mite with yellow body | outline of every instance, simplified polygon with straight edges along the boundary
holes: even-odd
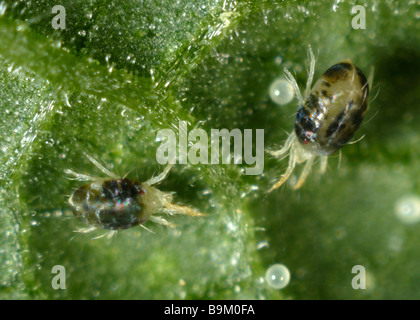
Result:
[[[274,157],[283,158],[289,151],[289,162],[288,167],[284,175],[270,188],[269,193],[281,186],[290,176],[297,164],[306,162],[300,177],[293,188],[297,189],[301,187],[310,171],[314,159],[319,156],[321,161],[321,172],[325,172],[327,163],[327,157],[335,152],[350,141],[361,123],[368,107],[369,82],[361,70],[354,65],[350,60],[345,60],[330,67],[317,81],[311,90],[311,85],[314,73],[315,59],[311,48],[309,48],[310,62],[310,67],[306,90],[303,99],[296,81],[290,72],[286,69],[284,70],[287,78],[295,90],[300,105],[296,114],[294,130],[289,136],[283,148],[277,151],[268,151]]]

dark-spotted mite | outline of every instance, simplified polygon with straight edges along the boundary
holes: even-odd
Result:
[[[352,139],[355,132],[360,126],[368,106],[369,86],[373,79],[373,70],[368,80],[360,69],[355,66],[350,60],[345,60],[328,68],[311,89],[315,66],[315,57],[309,45],[310,67],[305,92],[303,97],[294,76],[284,67],[284,71],[287,79],[293,87],[299,102],[299,107],[296,114],[294,130],[289,136],[284,146],[278,151],[267,151],[276,158],[284,158],[289,151],[289,161],[287,170],[284,174],[267,192],[271,192],[281,186],[290,176],[297,164],[306,163],[298,180],[292,189],[297,189],[301,187],[309,173],[315,157],[320,157],[321,174],[325,172],[327,164],[327,157],[338,150]]]
[[[115,231],[126,229],[140,225],[146,229],[143,225],[147,220],[167,226],[174,227],[175,225],[160,217],[153,215],[157,213],[180,214],[197,217],[206,215],[186,206],[178,205],[172,203],[174,193],[161,191],[152,186],[165,179],[171,168],[169,164],[162,173],[142,183],[123,177],[118,176],[100,164],[97,160],[86,154],[87,158],[108,177],[106,178],[98,178],[83,174],[67,169],[66,174],[73,176],[73,180],[84,181],[90,181],[90,183],[81,186],[74,191],[69,199],[69,204],[75,216],[92,227],[84,231],[89,231],[100,228],[110,230],[111,237]]]

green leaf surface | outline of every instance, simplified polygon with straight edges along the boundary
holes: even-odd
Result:
[[[4,299],[268,299],[329,299],[418,298],[420,224],[407,224],[397,217],[396,210],[420,216],[420,205],[403,199],[409,194],[420,199],[419,175],[420,137],[418,126],[420,54],[419,9],[415,2],[369,1],[362,3],[355,1],[135,1],[98,0],[61,2],[66,10],[66,29],[56,31],[52,26],[54,1],[0,1],[0,297]],[[313,47],[317,60],[315,79],[333,63],[349,58],[367,75],[374,66],[375,76],[368,115],[354,139],[364,138],[330,157],[327,173],[321,176],[316,162],[302,189],[294,191],[287,184],[269,195],[265,193],[286,168],[287,161],[265,157],[264,174],[256,176],[245,175],[246,165],[177,164],[158,189],[175,192],[175,203],[187,204],[209,215],[198,218],[166,216],[178,228],[170,228],[146,222],[153,234],[140,227],[124,230],[108,240],[99,229],[89,233],[74,232],[86,226],[72,215],[67,200],[81,182],[68,179],[66,169],[97,176],[102,174],[83,154],[89,154],[117,173],[143,182],[164,169],[156,162],[157,134],[160,129],[171,129],[178,133],[179,121],[188,121],[188,129],[201,128],[210,134],[211,129],[264,129],[266,149],[281,146],[292,129],[297,100],[280,107],[269,100],[268,89],[273,80],[283,74],[283,67],[290,68],[302,89],[306,81],[308,44]],[[291,283],[283,290],[271,289],[265,281],[265,270],[274,263],[283,263],[291,272]],[[365,266],[367,276],[367,290],[353,290],[351,269],[356,265]],[[351,9],[356,3],[366,7],[366,29],[353,29]],[[51,284],[55,264],[66,268],[66,290],[54,290]]]

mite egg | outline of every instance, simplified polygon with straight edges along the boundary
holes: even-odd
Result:
[[[145,182],[140,182],[134,181],[125,177],[119,177],[104,167],[94,159],[87,155],[88,159],[105,174],[109,178],[97,178],[67,170],[66,173],[71,175],[77,180],[91,182],[77,188],[70,197],[69,203],[75,216],[84,222],[95,228],[100,228],[113,231],[125,229],[140,225],[142,225],[148,220],[168,226],[173,227],[174,225],[161,217],[153,216],[155,213],[164,212],[171,214],[180,214],[192,216],[204,216],[190,207],[178,205],[172,203],[172,193],[161,191],[152,186],[160,182],[165,179],[171,167],[169,166],[159,175]]]
[[[290,102],[293,98],[295,94],[294,89],[290,82],[283,78],[278,78],[274,80],[270,86],[269,91],[269,95],[272,101],[277,104],[280,105],[284,105]]]
[[[420,222],[420,197],[413,195],[407,195],[402,197],[396,202],[395,207],[395,213],[398,219],[402,222],[406,224],[414,224]]]
[[[289,136],[283,148],[276,151],[267,151],[275,157],[282,158],[289,155],[288,167],[284,175],[270,188],[269,193],[281,186],[290,176],[297,164],[306,163],[300,176],[293,188],[297,189],[301,187],[310,171],[313,162],[316,157],[320,157],[321,173],[325,173],[327,162],[327,157],[349,143],[362,121],[368,106],[369,83],[362,71],[349,60],[345,60],[328,68],[311,89],[315,66],[315,59],[311,47],[309,47],[310,65],[309,73],[304,96],[302,96],[296,81],[290,72],[285,67],[284,71],[289,82],[293,88],[299,101],[299,107],[296,114],[294,130]]]
[[[283,289],[289,284],[291,276],[289,270],[285,265],[281,264],[275,264],[268,268],[265,275],[266,282],[271,288],[276,289]]]

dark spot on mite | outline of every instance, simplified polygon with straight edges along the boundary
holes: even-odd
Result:
[[[324,76],[331,80],[329,81],[335,82],[339,80],[342,80],[346,78],[349,70],[350,72],[353,68],[351,64],[344,62],[331,66],[323,75]]]
[[[302,127],[296,122],[294,127],[297,138],[298,136],[299,141],[305,141],[306,139],[306,138],[303,131]]]
[[[363,119],[363,113],[361,112],[360,112],[353,114],[352,121],[353,132],[354,131],[356,131],[359,127]]]
[[[338,128],[337,133],[341,132],[346,126],[346,124],[345,123],[341,123],[339,127]]]
[[[296,135],[300,141],[306,144],[307,143],[316,139],[316,136],[319,129],[316,124],[311,118],[312,114],[305,108],[301,106],[298,111],[296,116],[295,125],[295,131]]]
[[[367,80],[365,76],[362,71],[358,68],[356,66],[356,70],[359,77],[360,82],[363,88],[362,89],[364,92],[363,97],[363,101],[360,107],[360,109],[363,113],[367,110],[368,104],[368,98],[367,98],[369,94],[369,85]]]
[[[326,97],[327,95],[327,91],[326,90],[322,90],[321,93],[323,97]]]
[[[357,67],[356,66],[356,70],[358,77],[359,75],[359,78],[360,82],[363,88],[365,85],[368,91],[367,94],[369,91],[369,86],[366,84],[368,83],[367,79],[361,70]]]
[[[343,145],[347,144],[353,137],[354,135],[354,130],[347,130],[336,143],[335,146],[336,150],[340,149]]]
[[[107,180],[103,182],[101,190],[101,196],[108,201],[108,205],[98,210],[93,206],[88,210],[93,212],[87,214],[94,214],[98,222],[102,228],[114,230],[125,229],[143,223],[145,220],[140,218],[140,213],[142,209],[141,205],[137,201],[138,195],[142,193],[140,185],[136,182],[132,181],[129,179],[119,179],[115,180]]]
[[[366,112],[367,108],[367,98],[364,98],[363,102],[360,108],[360,110],[362,113],[362,115]]]
[[[83,209],[86,211],[90,209],[90,207],[88,203],[89,202],[84,201],[86,202],[83,202]]]
[[[336,131],[338,127],[338,122],[334,121],[328,128],[326,132],[326,137],[329,138],[335,131],[336,133]]]
[[[109,180],[103,182],[101,190],[102,195],[105,199],[112,200],[115,198],[114,194],[117,188],[117,184],[115,180]]]
[[[305,107],[312,111],[319,110],[319,102],[317,96],[313,94],[310,94],[308,98],[306,99],[305,103]]]
[[[331,135],[340,131],[343,129],[342,126],[343,125],[345,126],[344,122],[343,124],[343,119],[345,114],[345,110],[343,110],[334,120],[329,126],[326,132],[326,136],[327,138],[331,136]]]
[[[311,118],[311,114],[306,108],[300,107],[297,113],[295,123],[300,125],[305,131],[312,131],[316,130],[316,127],[314,122],[313,122]]]
[[[98,214],[98,219],[104,229],[117,230],[125,229],[141,224],[146,220],[140,218],[138,214],[140,207],[132,206],[132,207],[121,210],[105,209],[101,210]]]
[[[103,182],[102,189],[102,193],[103,197],[109,200],[116,201],[121,200],[119,201],[123,201],[126,199],[132,199],[139,195],[140,191],[137,185],[134,184],[131,180],[127,179],[119,179],[117,180],[108,180]]]
[[[324,80],[323,81],[323,85],[325,85],[327,87],[331,87],[331,85],[328,81]]]

